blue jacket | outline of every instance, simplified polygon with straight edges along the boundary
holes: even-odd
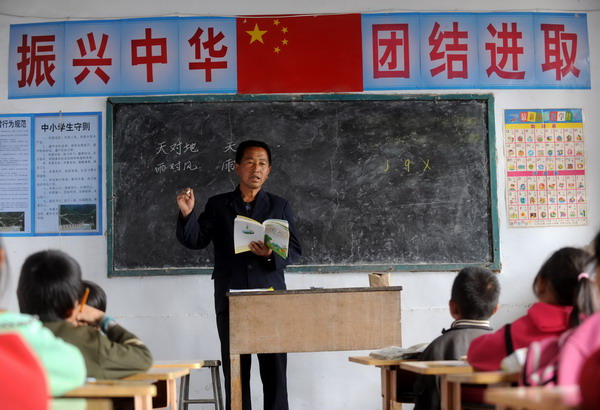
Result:
[[[214,268],[212,276],[215,288],[215,308],[217,313],[229,311],[226,294],[230,289],[273,288],[277,290],[286,290],[284,271],[287,265],[296,262],[301,254],[301,246],[296,234],[296,230],[291,207],[288,201],[261,189],[256,197],[251,214],[247,214],[239,187],[232,192],[216,195],[208,199],[205,209],[200,215],[194,210],[185,218],[179,213],[176,234],[181,244],[192,249],[204,249],[212,240],[214,251]],[[274,253],[271,261],[250,252],[235,254],[233,235],[234,221],[237,215],[247,216],[262,223],[265,219],[283,219],[289,221],[290,235],[288,255],[286,260]]]

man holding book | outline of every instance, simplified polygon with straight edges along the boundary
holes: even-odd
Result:
[[[208,199],[204,211],[200,214],[196,211],[194,190],[187,188],[177,195],[177,202],[180,210],[176,231],[178,240],[185,246],[192,249],[203,249],[212,241],[214,249],[214,268],[212,277],[215,288],[215,305],[226,388],[226,409],[230,410],[231,387],[229,353],[229,313],[226,293],[231,289],[272,288],[276,290],[286,289],[284,268],[298,259],[301,253],[301,246],[297,237],[291,206],[286,200],[261,189],[271,171],[271,151],[265,142],[248,140],[239,144],[236,152],[235,171],[239,178],[239,184],[234,191],[214,196]],[[247,252],[235,253],[234,238],[234,221],[239,215],[262,223],[269,218],[287,221],[289,228],[289,244],[285,258],[265,244],[264,240],[250,241]],[[288,410],[286,372],[287,354],[259,354],[258,357],[263,388],[265,409]],[[242,355],[241,360],[243,410],[251,409],[250,390],[250,355]]]

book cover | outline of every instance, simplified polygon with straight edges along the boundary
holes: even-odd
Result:
[[[248,251],[250,251],[249,244],[253,242],[263,241],[269,248],[282,257],[286,258],[288,253],[289,239],[289,225],[287,221],[278,219],[268,219],[261,223],[250,218],[239,215],[234,219],[234,246],[236,254]]]

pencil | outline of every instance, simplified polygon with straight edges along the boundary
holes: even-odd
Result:
[[[86,303],[90,292],[90,288],[88,287],[86,287],[84,294],[82,298],[79,311],[82,312],[84,307]]]

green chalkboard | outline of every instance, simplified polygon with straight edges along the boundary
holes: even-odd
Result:
[[[201,273],[212,271],[212,247],[197,252],[184,248],[174,236],[178,209],[175,200],[176,189],[190,185],[196,191],[198,207],[203,207],[207,197],[234,189],[238,181],[232,167],[236,144],[247,139],[262,139],[272,147],[273,171],[264,188],[291,201],[304,252],[297,265],[287,271],[316,272],[340,272],[394,270],[454,270],[470,264],[499,268],[494,141],[493,96],[487,95],[422,96],[360,95],[306,95],[301,96],[225,96],[110,98],[107,104],[108,261],[110,276]]]

